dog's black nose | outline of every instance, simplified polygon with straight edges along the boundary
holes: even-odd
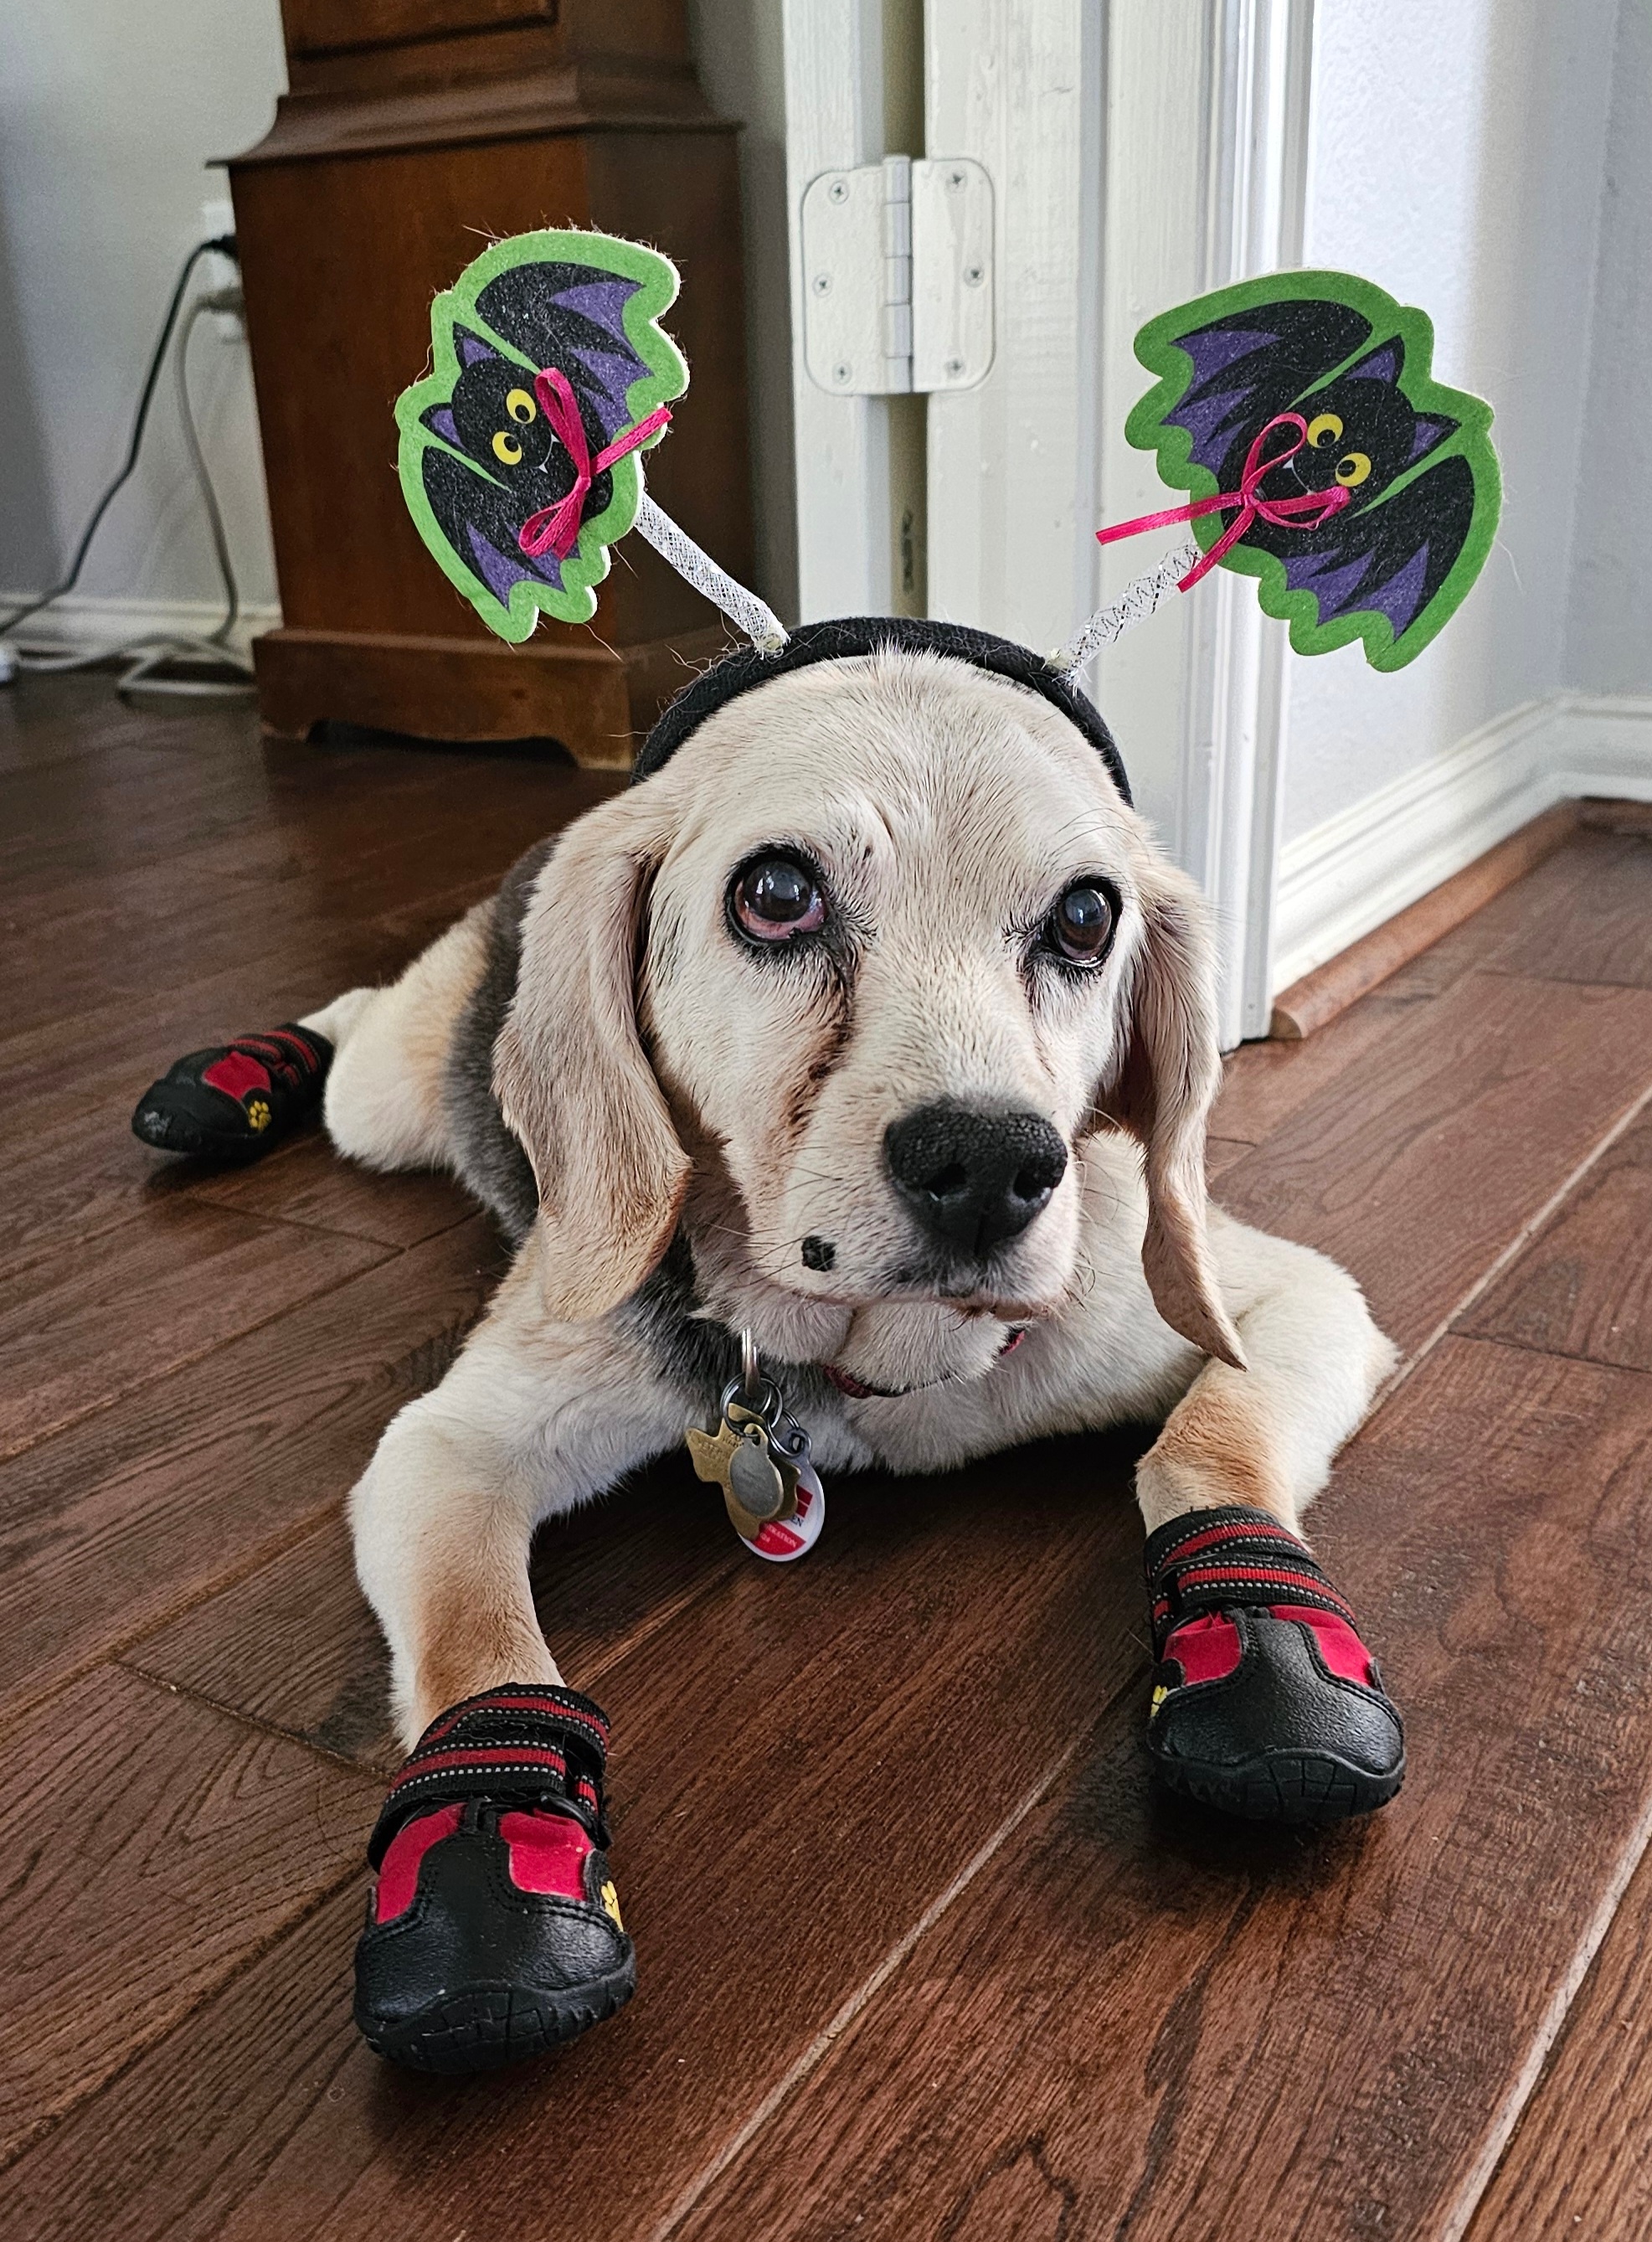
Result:
[[[1046,1205],[1067,1169],[1067,1147],[1050,1123],[1032,1111],[988,1111],[942,1101],[917,1110],[890,1125],[885,1138],[886,1159],[898,1194],[926,1232],[966,1253],[979,1255],[1023,1231]]]

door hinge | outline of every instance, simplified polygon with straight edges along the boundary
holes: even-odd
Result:
[[[973,158],[919,159],[893,155],[877,164],[821,174],[804,191],[801,217],[806,365],[813,381],[839,395],[966,389],[986,378],[993,356],[993,211],[991,178]]]

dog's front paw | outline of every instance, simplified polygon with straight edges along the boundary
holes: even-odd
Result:
[[[1147,1742],[1156,1769],[1168,1786],[1206,1804],[1254,1820],[1322,1823],[1373,1810],[1395,1796],[1405,1775],[1403,1728],[1348,1607],[1301,1542],[1264,1511],[1236,1507],[1183,1514],[1151,1536],[1145,1554],[1156,1664]]]
[[[592,1700],[556,1687],[525,1685],[498,1689],[452,1708],[431,1724],[392,1783],[368,1850],[379,1875],[357,1953],[355,2021],[375,2052],[416,2068],[451,2074],[495,2068],[567,2041],[619,2008],[635,1987],[635,1958],[606,1863],[603,1791],[608,1733],[606,1719]]]

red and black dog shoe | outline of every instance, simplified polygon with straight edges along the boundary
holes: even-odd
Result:
[[[140,1098],[132,1116],[132,1130],[141,1141],[160,1151],[239,1162],[259,1156],[319,1112],[334,1045],[312,1030],[288,1023],[270,1031],[239,1037],[224,1045],[193,1051],[177,1061]]]
[[[1262,1510],[1236,1507],[1185,1514],[1156,1531],[1146,1544],[1146,1565],[1156,1665],[1147,1743],[1157,1773],[1169,1787],[1205,1804],[1253,1820],[1322,1824],[1375,1809],[1398,1793],[1405,1771],[1403,1726],[1348,1605],[1301,1541]]]
[[[368,1849],[378,1877],[356,1956],[355,2021],[371,2049],[389,2060],[448,2075],[488,2070],[548,2051],[612,2014],[635,1989],[635,1950],[624,1925],[604,1849],[609,1842],[602,1802],[609,1726],[599,1706],[580,1694],[544,1684],[505,1687],[455,1705],[431,1724],[393,1782]]]

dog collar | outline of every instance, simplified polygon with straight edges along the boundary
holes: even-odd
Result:
[[[866,1384],[835,1365],[821,1365],[825,1375],[841,1393],[852,1400],[904,1398],[953,1382],[947,1376],[901,1389],[883,1389]],[[1019,1346],[1027,1335],[1026,1326],[1012,1328],[991,1366],[995,1367]]]
[[[1095,748],[1127,805],[1133,802],[1127,775],[1108,726],[1088,697],[1042,655],[1014,642],[964,625],[920,618],[860,616],[801,625],[776,652],[743,646],[722,656],[680,692],[665,710],[645,738],[633,765],[633,783],[652,776],[710,716],[738,697],[792,671],[826,661],[859,658],[886,649],[933,654],[999,675],[1036,693],[1060,711]]]

